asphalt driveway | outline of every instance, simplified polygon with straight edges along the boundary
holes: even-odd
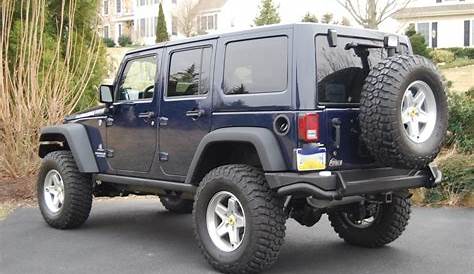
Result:
[[[90,218],[82,228],[75,230],[63,231],[51,229],[42,221],[38,208],[22,208],[15,211],[5,220],[0,222],[0,273],[149,273],[214,273],[201,256],[193,238],[191,219],[190,215],[176,215],[166,212],[157,200],[143,199],[95,201]],[[272,268],[271,273],[447,273],[474,273],[474,209],[443,209],[415,208],[408,228],[399,240],[387,247],[379,249],[367,249],[354,247],[344,244],[331,229],[326,218],[312,228],[302,227],[292,220],[287,222],[287,236],[278,263]]]

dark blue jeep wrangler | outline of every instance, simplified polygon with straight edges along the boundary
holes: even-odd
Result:
[[[223,272],[240,273],[259,272],[276,262],[285,233],[285,220],[290,217],[307,226],[313,226],[325,213],[340,237],[351,244],[369,247],[380,247],[398,238],[407,224],[410,212],[409,188],[435,187],[441,181],[441,173],[431,162],[439,152],[447,127],[447,103],[442,81],[434,65],[423,57],[413,55],[408,38],[375,31],[317,24],[290,24],[264,27],[243,31],[168,42],[130,52],[125,56],[114,84],[100,86],[101,106],[66,117],[63,125],[42,128],[38,155],[44,160],[38,178],[38,201],[44,220],[53,227],[63,229],[76,227],[85,222],[90,212],[93,196],[157,195],[168,210],[178,213],[193,213],[196,239],[205,257],[213,267]]]

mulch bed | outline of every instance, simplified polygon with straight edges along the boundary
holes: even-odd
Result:
[[[31,176],[16,178],[11,178],[0,175],[0,203],[16,203],[20,202],[33,203],[36,198],[36,192],[35,188],[36,182],[36,176]]]

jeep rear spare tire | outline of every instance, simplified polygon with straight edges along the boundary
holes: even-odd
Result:
[[[366,79],[361,93],[360,118],[361,135],[371,153],[379,162],[389,166],[401,168],[423,168],[435,158],[439,152],[447,129],[448,116],[447,111],[447,99],[442,82],[441,77],[433,63],[421,56],[406,55],[390,57],[379,63],[371,70]]]

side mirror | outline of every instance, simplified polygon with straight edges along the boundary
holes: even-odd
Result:
[[[112,94],[113,86],[109,85],[100,85],[99,90],[99,99],[101,103],[109,104],[113,103],[113,96]]]

